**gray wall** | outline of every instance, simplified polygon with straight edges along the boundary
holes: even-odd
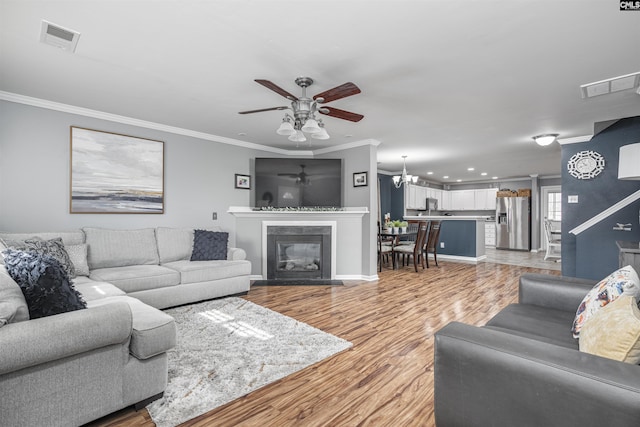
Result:
[[[562,145],[562,274],[592,279],[601,279],[618,268],[618,251],[615,240],[640,241],[640,226],[639,219],[640,201],[635,202],[610,216],[577,236],[567,232],[586,221],[640,189],[640,181],[632,181],[618,180],[619,146],[640,142],[640,116],[621,120],[595,136],[589,142]],[[605,158],[605,167],[602,173],[590,180],[578,180],[567,173],[566,162],[576,153],[584,150],[595,150]],[[612,230],[616,223],[631,224],[632,231],[618,231]],[[577,195],[579,203],[575,204],[567,202],[569,195]]]
[[[198,228],[217,225],[230,232],[230,244],[235,245],[236,219],[226,212],[229,206],[253,206],[252,191],[234,188],[234,173],[252,174],[254,157],[285,157],[271,152],[246,148],[130,125],[0,100],[0,231],[16,232],[59,231],[88,226],[123,229],[161,226]],[[165,214],[70,214],[70,126],[74,126],[164,141]],[[343,158],[344,178],[344,206],[364,206],[376,211],[376,146],[366,145],[328,153],[316,157]],[[366,231],[363,235],[363,275],[375,274],[375,220],[371,226],[371,218],[377,217],[377,211],[366,218]],[[352,173],[369,171],[369,186],[353,188]],[[212,221],[212,212],[218,212],[218,221]]]

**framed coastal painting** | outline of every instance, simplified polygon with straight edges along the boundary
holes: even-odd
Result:
[[[164,214],[164,142],[107,132],[76,127],[71,127],[70,213],[125,213]]]

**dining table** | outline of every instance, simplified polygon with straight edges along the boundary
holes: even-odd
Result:
[[[395,255],[393,252],[393,248],[400,244],[402,237],[414,237],[413,240],[415,240],[415,236],[417,236],[417,228],[405,228],[397,229],[382,229],[379,233],[379,237],[384,240],[385,239],[389,239],[392,244],[392,261],[393,269],[397,269]]]

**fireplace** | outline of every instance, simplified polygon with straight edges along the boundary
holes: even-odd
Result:
[[[332,239],[333,227],[329,225],[267,225],[266,230],[266,263],[267,279],[273,280],[310,279],[332,279]]]

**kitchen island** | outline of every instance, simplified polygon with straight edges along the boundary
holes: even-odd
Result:
[[[441,226],[440,237],[437,252],[438,258],[456,260],[475,263],[486,258],[485,241],[485,223],[491,216],[472,216],[468,215],[454,216],[446,216],[426,215],[424,216],[404,216],[405,221],[414,220],[424,221],[437,220],[441,221]]]

